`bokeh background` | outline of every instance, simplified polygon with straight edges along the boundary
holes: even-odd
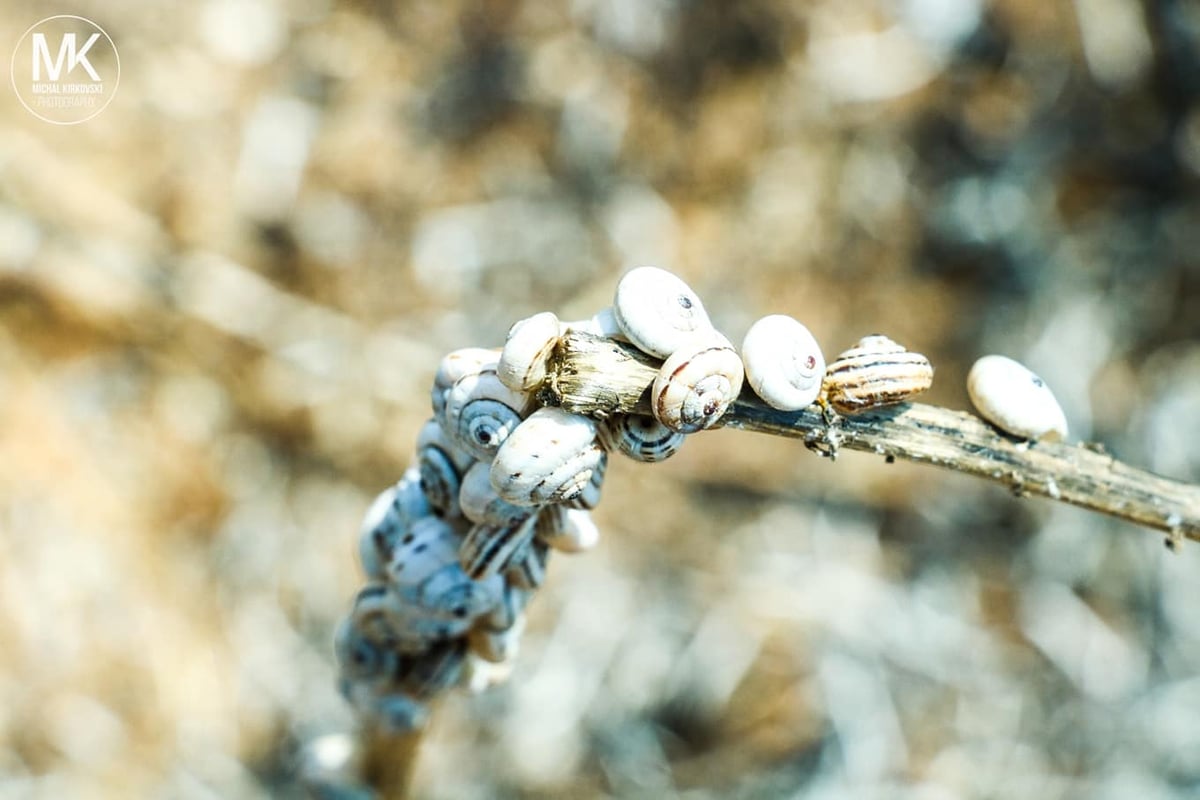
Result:
[[[702,295],[717,325],[736,341],[759,315],[782,312],[804,320],[832,356],[863,334],[880,331],[930,356],[937,371],[929,401],[965,409],[964,373],[976,356],[1000,351],[1030,363],[1061,397],[1075,438],[1100,442],[1122,459],[1186,481],[1200,478],[1200,6],[1180,0],[745,0],[361,0],[214,0],[158,2],[6,2],[0,12],[0,44],[10,48],[32,22],[55,13],[80,13],[105,27],[121,52],[121,88],[100,117],[65,129],[32,118],[6,85],[0,108],[0,798],[299,798],[298,766],[306,742],[355,725],[335,690],[330,634],[362,580],[354,555],[357,525],[370,500],[408,466],[439,356],[463,345],[499,345],[510,323],[540,309],[579,319],[607,304],[622,269],[649,262],[677,271]],[[832,464],[791,443],[723,430],[695,436],[673,461],[653,466],[614,461],[598,514],[604,541],[594,553],[553,559],[510,684],[475,697],[456,693],[439,705],[416,767],[414,794],[427,798],[1182,798],[1200,795],[1200,547],[1169,554],[1157,534],[948,473],[848,453]]]

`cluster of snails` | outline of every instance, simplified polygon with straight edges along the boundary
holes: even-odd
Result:
[[[758,320],[745,335],[740,354],[711,323],[698,296],[677,276],[655,267],[638,267],[621,277],[612,306],[586,320],[565,323],[547,311],[513,324],[502,349],[468,348],[449,353],[439,365],[432,391],[433,416],[417,436],[417,463],[371,505],[360,532],[360,559],[369,581],[338,630],[336,645],[343,694],[362,712],[394,731],[419,727],[427,717],[429,701],[453,685],[482,688],[506,677],[517,652],[526,605],[543,580],[551,551],[580,552],[594,547],[600,535],[589,514],[598,502],[609,453],[619,453],[637,461],[658,462],[678,452],[687,435],[713,426],[737,398],[745,382],[771,407],[792,412],[819,402],[829,419],[903,401],[930,388],[933,372],[929,360],[881,335],[866,336],[828,365],[808,328],[790,317],[774,315]],[[538,403],[559,341],[570,330],[630,343],[660,364],[650,392],[650,414],[612,414],[600,420]],[[986,419],[1014,435],[1032,439],[1066,435],[1065,419],[1045,384],[1022,366],[998,355],[982,358],[971,372],[968,390]]]

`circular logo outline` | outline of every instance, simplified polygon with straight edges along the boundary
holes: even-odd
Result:
[[[103,112],[112,101],[119,87],[121,72],[119,51],[112,39],[104,29],[92,20],[82,16],[67,14],[58,14],[40,20],[29,27],[18,40],[10,60],[10,81],[19,102],[32,115],[46,123],[63,126],[79,124],[91,120]],[[91,114],[78,120],[62,121],[47,118],[35,111],[25,101],[17,84],[16,59],[26,38],[39,26],[56,19],[75,19],[91,25],[103,35],[112,49],[116,64],[116,76],[112,90],[103,104]]]

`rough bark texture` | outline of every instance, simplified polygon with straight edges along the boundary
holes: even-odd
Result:
[[[1120,462],[1095,445],[1022,441],[1006,435],[973,414],[922,404],[901,404],[851,416],[825,415],[817,404],[796,412],[784,412],[768,407],[747,388],[719,423],[725,427],[800,439],[811,449],[834,457],[843,448],[943,467],[1005,484],[1018,496],[1035,495],[1066,502],[1166,532],[1172,545],[1184,537],[1200,541],[1200,488],[1154,474]],[[657,372],[658,362],[627,344],[572,331],[564,337],[555,353],[542,400],[578,413],[601,417],[620,412],[649,413],[648,390]]]

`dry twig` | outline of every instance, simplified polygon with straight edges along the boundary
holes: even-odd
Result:
[[[1168,544],[1174,548],[1184,537],[1200,541],[1200,486],[1182,483],[1121,463],[1098,446],[1043,442],[1030,443],[1007,436],[972,414],[921,404],[903,404],[852,416],[825,415],[817,405],[795,412],[780,412],[765,405],[747,389],[720,421],[726,427],[799,439],[816,452],[835,457],[842,448],[939,466],[1005,484],[1018,496],[1036,495],[1076,505],[1168,533]],[[648,394],[660,363],[629,345],[575,331],[563,338],[554,357],[551,377],[543,390],[543,401],[579,413],[596,416],[628,412],[649,413]]]

